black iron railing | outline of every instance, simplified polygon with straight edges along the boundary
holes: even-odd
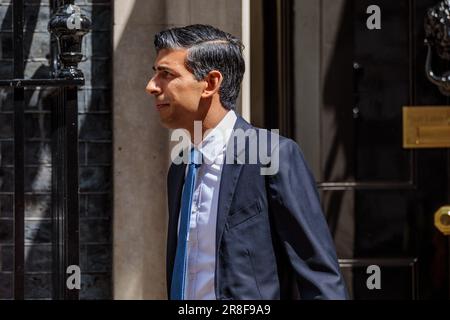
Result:
[[[14,237],[15,241],[14,266],[14,299],[24,299],[24,226],[25,222],[24,205],[24,108],[24,86],[16,86],[13,91],[14,101],[14,175],[15,179],[14,190]],[[24,77],[23,33],[23,0],[13,1],[13,57],[14,61],[13,70],[13,77],[19,79]]]
[[[53,100],[52,111],[52,264],[52,295],[54,299],[79,299],[78,289],[69,289],[66,284],[67,275],[66,271],[69,266],[79,266],[79,198],[78,163],[78,106],[77,95],[78,87],[84,84],[84,76],[77,66],[82,57],[81,50],[82,37],[89,31],[90,22],[71,1],[50,0],[52,17],[49,23],[52,74],[46,79],[24,79],[24,53],[23,49],[24,5],[23,0],[13,0],[13,79],[0,80],[0,87],[12,87],[14,96],[14,246],[14,298],[19,300],[25,297],[24,269],[25,265],[24,248],[25,204],[25,170],[24,153],[25,149],[24,126],[24,87],[54,87],[56,94]]]

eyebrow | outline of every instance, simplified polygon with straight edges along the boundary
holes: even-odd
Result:
[[[153,66],[152,69],[155,71],[166,71],[175,72],[174,70],[166,66],[162,65],[160,66],[156,66],[158,67]]]

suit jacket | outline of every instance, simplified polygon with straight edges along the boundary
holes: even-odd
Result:
[[[299,146],[292,140],[279,136],[279,170],[275,175],[267,176],[261,175],[260,169],[265,166],[259,160],[256,164],[224,163],[221,177],[217,216],[216,239],[215,293],[218,300],[247,299],[347,299],[347,293],[337,260],[334,244],[321,208],[314,178],[308,169]],[[166,270],[167,274],[167,289],[169,294],[177,243],[177,229],[180,207],[180,202],[185,173],[186,164],[177,165],[173,163],[168,172],[168,195],[169,215]],[[234,129],[262,131],[248,124],[243,118],[238,117]],[[243,152],[248,152],[247,148],[238,149],[239,145],[229,143],[228,148],[234,148],[236,157]],[[259,134],[247,135],[245,147],[253,139],[259,140]],[[269,140],[267,151],[272,154],[274,147]]]

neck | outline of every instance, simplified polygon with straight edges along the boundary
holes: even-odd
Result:
[[[191,137],[191,142],[195,145],[199,144],[205,136],[206,131],[214,128],[218,125],[228,112],[229,110],[225,109],[221,104],[215,104],[210,107],[204,115],[204,116],[196,121],[201,121],[201,130],[202,130],[200,139],[196,139],[200,141],[194,141],[195,133],[194,127],[189,130]]]

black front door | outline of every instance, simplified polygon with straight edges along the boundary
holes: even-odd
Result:
[[[288,21],[288,27],[273,33],[279,36],[278,43],[288,40],[291,45],[284,51],[266,54],[265,65],[272,79],[290,82],[293,89],[289,92],[278,92],[278,98],[266,87],[266,112],[273,112],[275,102],[293,101],[277,109],[276,116],[264,118],[266,127],[279,127],[284,134],[294,138],[303,148],[317,179],[329,225],[335,239],[342,268],[352,299],[448,299],[450,288],[449,239],[434,226],[434,214],[439,208],[450,204],[450,152],[448,148],[408,149],[403,148],[403,120],[402,111],[404,106],[447,106],[450,101],[424,75],[426,56],[424,21],[428,8],[437,5],[437,0],[346,0],[334,1],[296,0],[283,1],[277,16],[266,10],[265,19]],[[368,28],[367,22],[371,15],[367,9],[374,4],[380,9],[380,29]],[[291,68],[284,68],[284,74],[272,72],[274,55],[278,62],[292,63]],[[287,124],[279,119],[286,119],[285,112],[290,112]],[[311,11],[310,15],[304,13],[306,9]]]
[[[354,85],[353,114],[354,138],[353,143],[354,175],[355,181],[370,181],[376,184],[355,190],[355,257],[400,258],[410,257],[416,259],[417,277],[416,298],[449,298],[449,239],[434,227],[434,214],[441,207],[450,203],[450,154],[449,149],[407,150],[402,147],[402,106],[440,106],[449,104],[448,98],[441,94],[436,87],[427,80],[424,70],[426,54],[424,24],[428,8],[438,3],[434,0],[377,1],[381,14],[381,29],[376,31],[365,28],[368,15],[366,9],[374,2],[363,0],[356,0],[353,4],[354,15],[353,58],[353,81]],[[407,298],[410,291],[403,271],[392,269],[384,275],[382,290],[369,290],[358,281],[354,285],[356,297]]]

